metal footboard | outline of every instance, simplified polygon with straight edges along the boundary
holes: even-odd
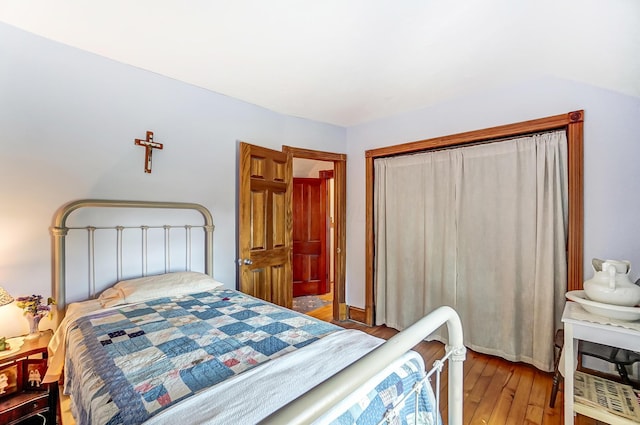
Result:
[[[443,325],[447,325],[449,340],[444,359],[449,358],[448,391],[448,412],[449,424],[462,425],[463,363],[467,353],[463,343],[463,335],[461,323],[458,314],[451,307],[443,306],[435,310],[408,328],[392,337],[386,342],[340,372],[270,415],[260,423],[265,424],[308,424],[319,418],[333,406],[364,384],[390,363],[419,343]],[[437,364],[436,369],[442,368]]]

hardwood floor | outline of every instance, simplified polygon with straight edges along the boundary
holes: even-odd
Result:
[[[513,363],[500,358],[469,351],[464,365],[463,416],[464,424],[481,424],[488,425],[511,424],[529,424],[555,425],[564,423],[562,384],[553,409],[549,407],[552,382],[552,374],[540,371],[529,365],[521,363]],[[345,328],[358,329],[386,340],[398,332],[394,329],[383,326],[370,327],[354,322],[333,322]],[[444,345],[438,342],[423,342],[414,348],[425,359],[425,364],[430,365],[444,353]],[[441,411],[444,423],[447,423],[447,378],[445,369],[441,382]],[[328,305],[306,314],[325,321],[332,321],[332,306]],[[602,423],[579,415],[574,422],[578,425],[598,425]]]

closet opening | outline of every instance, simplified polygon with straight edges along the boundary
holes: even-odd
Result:
[[[567,260],[567,290],[581,289],[582,284],[583,256],[583,127],[584,111],[580,110],[544,118],[490,128],[370,150],[365,153],[366,171],[366,255],[365,314],[365,323],[374,326],[375,303],[374,284],[375,235],[374,210],[374,186],[375,178],[374,161],[379,158],[415,153],[427,150],[469,145],[493,140],[502,139],[555,130],[565,130],[567,142],[568,203],[567,242],[566,246]]]

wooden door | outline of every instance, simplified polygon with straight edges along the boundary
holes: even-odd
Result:
[[[293,297],[308,295],[321,295],[329,292],[326,268],[326,198],[327,188],[325,179],[313,178],[293,178]]]
[[[245,293],[288,308],[292,308],[292,212],[291,208],[292,176],[292,156],[288,154],[241,142],[239,148],[239,216],[238,220],[239,226],[239,290]]]

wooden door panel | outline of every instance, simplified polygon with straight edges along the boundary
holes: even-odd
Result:
[[[271,239],[273,244],[272,248],[280,248],[285,247],[287,240],[287,228],[289,227],[287,224],[287,213],[288,207],[286,204],[286,193],[284,192],[272,193],[273,219],[273,234]]]
[[[302,178],[294,178],[293,189],[293,212],[294,216],[293,235],[293,296],[312,295],[319,295],[329,292],[326,273],[326,187],[324,179]]]
[[[305,263],[305,256],[299,255],[294,254],[292,260],[293,278],[293,282],[294,286],[299,283],[303,281],[305,274],[304,275],[305,269],[304,265]]]
[[[320,256],[316,255],[307,255],[307,281],[318,286],[323,280],[322,275],[327,271],[323,270],[320,270]]]
[[[311,241],[309,242],[297,242],[299,243],[294,242],[294,255],[313,256],[319,256],[318,252],[322,247],[322,243],[319,241]]]
[[[250,203],[251,219],[250,223],[252,231],[251,230],[250,250],[254,251],[267,248],[266,240],[267,238],[266,231],[266,224],[265,222],[266,218],[267,192],[264,190],[257,191],[253,189],[250,194]]]
[[[281,265],[289,261],[289,257],[290,249],[282,247],[278,248],[266,250],[257,250],[253,251],[251,257],[253,264],[249,266],[250,270],[261,268],[260,264],[269,265]]]
[[[280,305],[290,304],[292,307],[292,299],[291,295],[292,291],[290,262],[277,265],[270,266],[270,280],[272,287],[271,302]]]
[[[281,264],[264,268],[252,269],[250,272],[250,281],[246,288],[250,291],[252,296],[280,305],[286,304],[286,295],[283,295],[283,290],[285,286],[292,286],[287,282],[286,273],[286,264]]]
[[[324,268],[319,265],[320,262],[318,256],[314,255],[294,255],[293,266],[294,295],[296,292],[304,295],[315,294],[319,292],[322,293],[319,289],[324,280],[323,278]]]
[[[322,275],[319,265],[319,256],[315,255],[294,255],[294,267],[296,270],[294,273],[294,282],[297,280],[302,280],[317,281],[321,279]]]
[[[292,236],[291,187],[292,181],[291,156],[288,154],[240,142],[239,173],[239,230],[239,290],[262,299],[290,308],[292,304],[292,275],[291,258]]]
[[[307,225],[306,220],[300,219],[295,219],[302,217],[304,213],[303,202],[297,201],[303,199],[304,199],[304,186],[300,184],[294,184],[292,191],[293,207],[292,205],[293,213],[293,243],[298,243],[302,241],[305,237],[305,229]]]
[[[287,172],[288,164],[287,155],[281,152],[275,151],[257,146],[251,145],[257,148],[253,150],[255,154],[251,156],[249,165],[250,178],[258,180],[262,180],[266,182],[276,182],[287,183]],[[280,154],[275,157],[273,154]]]

